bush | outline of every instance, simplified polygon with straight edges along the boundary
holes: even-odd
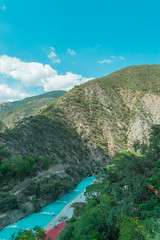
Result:
[[[40,200],[35,198],[36,199],[32,199],[31,202],[32,203],[34,207],[34,211],[37,212],[39,212],[41,208]]]
[[[12,195],[8,193],[1,193],[0,196],[0,211],[3,212],[7,210],[18,208],[18,203],[15,195]]]
[[[27,230],[21,231],[17,234],[13,234],[12,236],[12,240],[37,240],[39,239],[44,240],[46,239],[45,230],[37,226],[34,228],[32,229],[34,230]]]

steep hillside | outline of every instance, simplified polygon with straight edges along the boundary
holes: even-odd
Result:
[[[39,113],[39,111],[45,108],[51,103],[58,98],[63,95],[67,91],[52,91],[47,93],[36,96],[26,98],[20,101],[11,102],[1,103],[0,106],[0,119],[7,127],[12,128],[15,124],[17,122],[21,120],[26,117],[33,116],[34,116]]]
[[[99,153],[99,162],[94,160],[87,148],[75,130],[66,121],[55,116],[53,120],[51,120],[47,117],[42,115],[40,116],[30,117],[17,125],[14,129],[5,131],[4,133],[0,134],[0,162],[1,160],[0,169],[0,229],[35,211],[39,210],[43,206],[55,200],[68,191],[74,188],[76,183],[86,176],[90,176],[103,171],[103,169],[107,163],[109,157]]]
[[[95,149],[103,151],[111,156],[116,152],[126,148],[132,148],[134,141],[139,140],[139,141],[146,140],[149,132],[150,126],[153,124],[158,124],[160,121],[160,65],[145,65],[143,66],[134,66],[123,69],[100,79],[92,80],[80,86],[75,88],[69,92],[58,101],[49,107],[44,113],[51,118],[52,118],[54,112],[58,112],[58,115],[66,119],[76,128],[78,133],[94,155]]]
[[[144,145],[139,147],[140,154],[133,151],[123,151],[117,154],[112,160],[112,164],[106,167],[106,175],[88,187],[85,194],[86,198],[86,205],[78,204],[74,206],[74,212],[72,217],[68,223],[67,221],[67,226],[58,239],[61,240],[80,240],[84,239],[91,240],[95,239],[100,240],[158,240],[160,239],[159,219],[160,203],[160,195],[159,191],[160,185],[159,177],[160,165],[160,125],[153,125],[148,145],[145,145],[145,152],[144,149]]]
[[[4,132],[7,128],[3,122],[1,120],[0,122],[0,132]]]
[[[74,88],[53,103],[38,115],[23,119],[15,127],[0,134],[0,159],[3,166],[0,170],[1,187],[1,191],[6,192],[6,184],[9,185],[9,194],[16,196],[17,206],[21,206],[20,213],[14,217],[15,220],[20,216],[28,214],[28,211],[22,213],[22,209],[29,205],[28,209],[33,209],[31,199],[36,199],[41,206],[57,198],[63,192],[73,187],[73,184],[86,176],[102,172],[113,155],[123,149],[132,149],[135,141],[147,141],[151,125],[160,123],[160,65],[145,65],[143,66],[133,66],[121,70],[102,78],[93,80]],[[28,178],[32,178],[32,186],[38,186],[24,193],[24,185]],[[17,166],[25,172],[22,177],[17,169]],[[7,217],[7,213],[3,220],[3,226],[8,223]],[[65,188],[66,181],[65,177],[69,177],[69,186]],[[49,164],[44,169],[46,156],[49,160]],[[30,166],[30,171],[26,170],[26,166]],[[34,158],[34,160],[27,157],[28,155]],[[64,191],[58,192],[63,187]],[[9,164],[5,165],[6,160]],[[46,198],[46,189],[48,189]]]

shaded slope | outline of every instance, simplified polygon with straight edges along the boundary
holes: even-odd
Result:
[[[19,123],[14,129],[10,130],[9,129],[0,135],[0,141],[3,147],[8,149],[10,156],[16,155],[20,155],[24,156],[28,155],[33,156],[48,156],[54,161],[55,159],[57,163],[62,164],[68,168],[70,168],[70,164],[72,164],[71,172],[81,178],[81,175],[86,176],[90,166],[90,155],[87,149],[84,145],[77,133],[66,121],[56,116],[56,112],[54,117],[51,121],[47,116],[41,115],[36,115],[38,116],[28,118]],[[83,165],[86,163],[86,166]]]
[[[16,126],[16,128],[6,130],[5,132],[0,134],[1,160],[4,165],[6,161],[10,163],[9,168],[5,170],[6,181],[3,181],[0,168],[0,178],[2,182],[0,181],[0,205],[1,206],[0,213],[1,224],[0,229],[7,225],[15,222],[21,218],[26,216],[43,206],[55,200],[74,187],[76,183],[85,177],[93,175],[96,173],[102,172],[108,161],[108,156],[103,156],[100,162],[96,162],[92,157],[89,151],[73,127],[64,120],[56,116],[50,120],[47,116],[39,115],[25,119]],[[16,160],[16,164],[23,166],[23,162],[27,156],[31,156],[36,160],[36,164],[28,174],[19,178],[15,166],[11,174],[10,169],[13,165],[14,158]],[[38,166],[42,163],[38,159],[47,158],[51,161],[48,169]],[[17,204],[15,205],[4,205],[5,198],[3,201],[4,195],[9,201],[14,198]]]

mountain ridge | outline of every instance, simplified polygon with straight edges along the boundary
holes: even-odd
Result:
[[[60,90],[58,91],[54,91],[48,92],[43,94],[30,97],[28,97],[24,99],[18,101],[1,103],[0,106],[0,119],[7,127],[12,128],[14,127],[16,123],[24,118],[38,114],[40,111],[46,107],[55,100],[67,92],[65,91]]]

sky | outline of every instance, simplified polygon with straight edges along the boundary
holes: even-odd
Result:
[[[160,4],[159,0],[130,0],[61,0],[0,0],[0,102],[18,100],[29,96],[36,95],[49,91],[56,90],[68,90],[75,86],[94,78],[102,77],[127,66],[145,64],[160,64],[160,13],[159,15]]]

